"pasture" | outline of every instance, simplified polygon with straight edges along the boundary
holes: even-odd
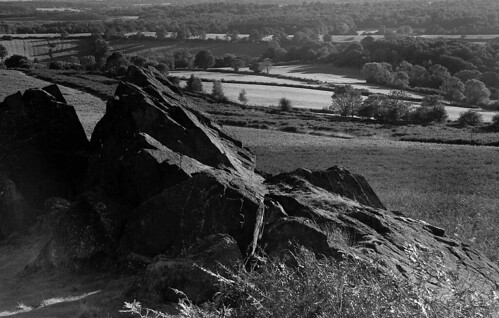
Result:
[[[499,262],[499,233],[497,229],[499,225],[499,199],[496,194],[499,187],[499,148],[455,145],[424,144],[385,140],[365,139],[352,140],[237,127],[229,127],[230,131],[257,154],[257,169],[267,173],[274,174],[292,170],[301,167],[309,169],[324,169],[334,165],[339,165],[365,176],[380,198],[391,209],[401,211],[408,216],[425,220],[446,229],[448,235],[458,237],[478,247],[495,262]]]
[[[305,108],[319,110],[331,106],[333,93],[329,91],[324,91],[311,89],[290,87],[252,84],[226,83],[222,84],[226,97],[231,101],[238,102],[238,96],[242,89],[246,91],[249,105],[265,106],[267,107],[278,106],[280,98],[285,97],[289,99],[295,108]],[[445,106],[450,120],[457,120],[460,114],[469,108]],[[201,78],[210,79],[229,79],[226,74],[205,72],[207,76],[200,76]],[[486,111],[481,112],[484,122],[490,123],[496,112]],[[211,93],[213,85],[209,82],[204,82],[203,87],[205,92]],[[287,80],[275,78],[269,78],[268,82],[276,82],[282,84]],[[238,76],[241,81],[245,80],[245,75]],[[186,82],[181,82],[184,87]],[[418,102],[413,104],[418,107]],[[387,94],[391,90],[386,90]],[[185,72],[189,74],[194,72]]]

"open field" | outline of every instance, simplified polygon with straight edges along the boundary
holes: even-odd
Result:
[[[332,102],[331,96],[334,94],[328,91],[315,90],[311,89],[251,84],[227,83],[222,84],[226,96],[232,101],[237,102],[239,94],[242,89],[246,90],[249,105],[268,106],[278,106],[280,98],[285,97],[292,101],[293,106],[298,108],[321,109],[331,106]],[[465,112],[468,108],[445,106],[450,120],[456,120],[462,112]],[[482,114],[484,122],[490,123],[496,112],[484,111],[480,113]],[[205,92],[211,93],[213,85],[209,82],[204,82],[203,87]],[[214,78],[219,78],[226,75],[218,73],[208,73],[215,74]],[[181,85],[185,85],[184,81]],[[243,80],[244,76],[240,78]]]
[[[50,61],[49,51],[52,47],[52,52],[53,58],[58,60],[67,59],[72,56],[80,56],[89,55],[89,39],[62,39],[58,38],[52,39],[44,38],[42,39],[24,39],[0,40],[0,44],[5,46],[8,52],[8,56],[16,54],[25,56],[32,60],[35,58],[42,62],[46,62]]]
[[[183,70],[181,71],[169,71],[169,75],[179,77],[183,77],[188,78],[192,74],[202,79],[211,80],[232,81],[237,82],[239,81],[261,83],[269,83],[280,85],[284,84],[287,85],[291,85],[318,86],[315,84],[310,84],[306,81],[302,81],[299,79],[289,79],[270,77],[265,76],[261,75],[254,75],[245,73],[227,72],[228,73],[220,72],[201,71],[191,70]]]
[[[257,168],[264,172],[274,174],[302,167],[310,169],[323,169],[335,165],[340,165],[365,176],[385,204],[391,209],[403,211],[406,215],[425,220],[445,228],[450,236],[456,235],[480,248],[494,261],[499,262],[499,252],[496,248],[499,244],[499,222],[497,189],[499,189],[499,148],[489,147],[425,144],[394,141],[365,139],[350,140],[255,129],[230,127],[232,132],[257,154]]]

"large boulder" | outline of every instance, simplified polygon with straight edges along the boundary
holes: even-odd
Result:
[[[19,92],[6,98],[0,105],[0,171],[3,180],[2,187],[8,190],[0,199],[0,223],[13,225],[8,227],[8,232],[18,231],[23,232],[34,222],[35,210],[41,210],[44,202],[47,198],[56,196],[72,199],[82,191],[86,172],[89,144],[81,124],[73,107],[67,104],[57,86],[53,85],[42,89],[29,89],[22,94]],[[28,205],[34,210],[30,212],[26,211]],[[4,226],[2,231],[6,231]]]
[[[499,284],[499,267],[471,246],[446,236],[444,230],[419,220],[415,220],[404,216],[400,213],[384,209],[367,182],[351,182],[360,179],[345,170],[334,167],[325,171],[314,172],[301,169],[294,172],[281,174],[267,180],[269,193],[265,201],[268,207],[282,207],[281,217],[272,222],[265,222],[265,228],[261,244],[271,256],[282,255],[284,251],[293,249],[300,244],[320,256],[331,256],[341,260],[347,257],[376,263],[390,272],[413,281],[423,281],[433,286],[456,288],[464,286],[481,291],[491,290]],[[332,179],[330,175],[338,175],[337,171],[341,171],[339,179]]]
[[[96,185],[105,185],[110,192],[124,194],[135,204],[140,204],[150,197],[159,194],[163,189],[186,180],[194,173],[210,168],[229,169],[240,175],[254,177],[255,156],[238,141],[231,137],[206,115],[193,107],[187,99],[177,93],[177,88],[155,71],[131,66],[124,81],[118,86],[114,98],[108,101],[105,115],[97,125],[92,135],[91,144],[97,155],[91,166],[88,181],[89,186]]]
[[[244,253],[252,254],[256,248],[263,218],[263,201],[265,193],[263,178],[254,172],[255,156],[238,141],[233,138],[205,114],[196,109],[167,79],[153,70],[131,66],[126,76],[117,89],[114,97],[108,101],[105,115],[97,125],[91,139],[92,154],[86,180],[86,192],[80,195],[72,206],[59,220],[53,232],[53,238],[40,258],[46,263],[62,266],[82,267],[77,264],[94,264],[107,256],[116,257],[128,252],[144,256],[154,256],[164,252],[180,251],[194,242],[200,237],[217,233],[226,233],[233,236]]]

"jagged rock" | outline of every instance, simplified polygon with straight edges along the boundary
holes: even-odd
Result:
[[[321,172],[312,172],[301,169],[295,172],[278,175],[266,181],[269,191],[268,197],[281,205],[284,211],[289,217],[281,218],[266,226],[261,243],[269,255],[279,255],[283,249],[292,249],[296,244],[304,246],[318,254],[339,258],[351,256],[369,262],[375,262],[392,272],[414,281],[423,280],[431,285],[453,284],[460,287],[464,286],[481,291],[493,289],[499,282],[499,267],[467,244],[446,237],[444,230],[421,221],[408,218],[398,213],[371,207],[381,204],[377,198],[367,194],[372,191],[366,182],[362,182],[362,193],[366,196],[359,196],[349,189],[350,176],[331,182],[330,172],[338,169],[334,168]],[[448,282],[432,274],[446,272],[455,280]],[[344,177],[350,174],[345,170],[341,170]],[[330,182],[335,185],[329,187]]]
[[[44,200],[50,197],[57,196],[72,198],[81,191],[87,166],[87,159],[86,152],[90,146],[73,107],[66,104],[64,99],[56,84],[42,89],[32,89],[6,97],[0,105],[0,171],[3,175],[3,185],[9,189],[6,193],[17,203],[13,204],[3,201],[0,223],[11,224],[10,230],[17,231],[24,231],[34,223],[36,215],[35,210],[42,210]],[[13,223],[3,217],[10,216],[10,221],[17,220]],[[31,212],[27,212],[27,206],[31,208]]]
[[[203,113],[194,108],[166,79],[156,72],[132,66],[116,91],[115,97],[108,102],[106,113],[95,129],[91,139],[92,158],[89,166],[86,185],[87,191],[79,196],[69,211],[60,218],[54,232],[54,236],[48,247],[48,263],[58,266],[83,263],[126,251],[148,256],[154,256],[162,252],[173,250],[180,251],[183,247],[191,245],[197,238],[214,233],[227,233],[234,236],[242,250],[251,254],[255,250],[263,216],[263,201],[265,190],[262,177],[254,173],[255,156],[239,142],[231,137]]]
[[[131,66],[124,81],[118,87],[114,98],[108,102],[105,115],[95,128],[91,141],[92,146],[99,154],[89,170],[89,185],[104,184],[110,192],[124,194],[135,204],[140,204],[150,197],[158,194],[164,189],[187,179],[194,173],[210,168],[229,169],[244,177],[254,174],[255,156],[239,142],[231,137],[203,113],[192,107],[188,101],[174,91],[174,87],[167,79],[152,71]]]
[[[264,210],[262,204],[264,192],[259,183],[260,179],[244,179],[226,171],[213,169],[204,171],[179,184],[166,189],[160,194],[143,203],[131,215],[122,240],[122,246],[126,247],[137,253],[151,256],[170,250],[180,250],[194,243],[197,238],[216,233],[226,233],[234,237],[242,251],[246,254],[252,254],[256,247],[258,237],[262,227]]]
[[[242,255],[235,240],[228,235],[220,234],[214,234],[203,238],[189,249],[187,253],[177,258],[170,258],[163,256],[157,257],[147,268],[144,274],[132,287],[128,295],[134,298],[138,296],[142,299],[147,299],[157,302],[174,302],[183,296],[175,293],[173,289],[181,290],[190,300],[197,302],[204,302],[210,300],[219,289],[217,279],[204,270],[208,270],[214,273],[224,276],[227,274],[226,269],[231,270],[235,264],[242,260]]]
[[[378,208],[385,209],[385,207],[363,176],[351,173],[345,169],[337,166],[333,166],[323,171],[312,171],[305,169],[299,169],[291,173],[280,174],[267,180],[267,183],[278,186],[281,184],[290,187],[300,187],[302,179],[318,188],[345,198],[353,200],[363,205]]]

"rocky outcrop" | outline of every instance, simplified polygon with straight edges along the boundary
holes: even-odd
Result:
[[[251,255],[255,250],[263,218],[263,200],[265,193],[262,177],[254,173],[255,156],[239,142],[231,137],[207,116],[192,106],[167,79],[151,69],[142,69],[132,66],[123,82],[117,88],[115,97],[108,102],[106,113],[95,129],[91,139],[91,157],[86,182],[86,191],[78,197],[69,210],[59,220],[45,254],[46,262],[58,266],[80,267],[84,264],[92,264],[105,257],[116,257],[131,252],[146,256],[154,256],[164,252],[180,252],[194,243],[197,239],[211,234],[224,233],[232,235],[245,255]]]
[[[414,281],[423,281],[434,287],[448,284],[450,288],[466,286],[470,288],[485,291],[493,289],[499,281],[499,268],[480,253],[468,245],[446,236],[444,230],[422,221],[408,218],[398,213],[379,208],[380,201],[366,182],[355,182],[360,178],[343,169],[333,167],[325,171],[311,171],[300,169],[294,172],[281,174],[267,180],[269,192],[266,202],[282,207],[282,214],[287,215],[267,224],[261,243],[269,256],[282,255],[298,246],[303,246],[321,256],[333,257],[337,259],[354,258],[375,263],[395,274]],[[443,280],[444,274],[448,278],[452,277],[452,281]],[[341,175],[340,179],[331,177]]]
[[[86,153],[89,148],[89,143],[73,107],[67,104],[57,86],[53,85],[40,89],[30,89],[23,94],[17,93],[6,98],[0,105],[0,159],[1,187],[5,190],[0,198],[0,222],[6,226],[2,226],[2,232],[7,235],[13,232],[23,232],[36,221],[34,217],[38,214],[33,210],[41,210],[44,202],[47,198],[57,196],[73,199],[82,189],[87,166],[87,160]]]
[[[0,106],[0,238],[14,230],[26,232],[46,201],[40,231],[52,236],[31,268],[53,266],[83,270],[87,267],[105,269],[117,267],[143,271],[134,288],[144,297],[160,301],[177,299],[171,288],[182,290],[195,301],[208,300],[217,290],[216,281],[198,266],[218,272],[218,262],[229,267],[243,258],[255,256],[248,262],[260,259],[256,252],[259,245],[268,257],[284,257],[287,264],[293,264],[293,251],[299,244],[321,257],[331,257],[341,261],[347,258],[374,263],[395,275],[414,281],[422,280],[436,288],[462,286],[483,290],[494,288],[499,282],[499,268],[470,246],[447,237],[444,230],[386,209],[365,179],[342,168],[333,167],[323,171],[298,170],[264,178],[254,172],[255,156],[203,113],[192,106],[176,87],[154,70],[132,66],[107,106],[106,114],[97,125],[89,144],[72,108],[68,106],[56,86],[40,90],[31,90],[8,97]],[[450,280],[441,279],[442,270],[449,274]]]

